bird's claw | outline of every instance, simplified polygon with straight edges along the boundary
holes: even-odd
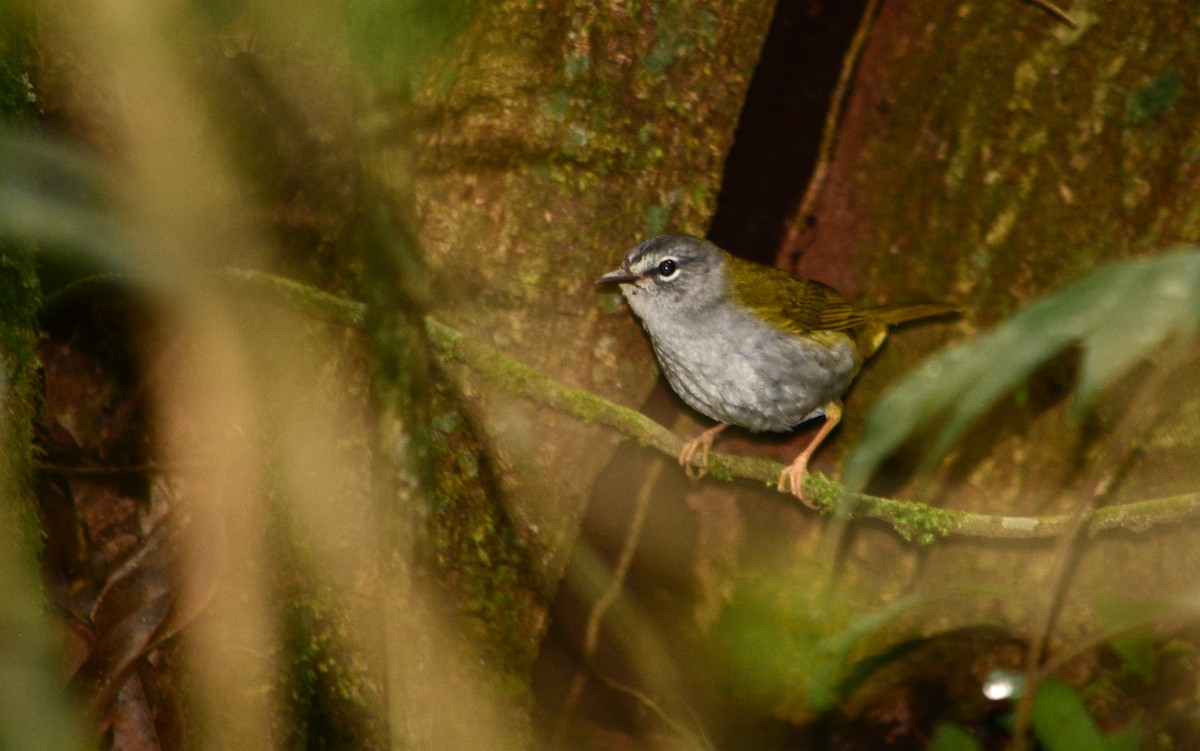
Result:
[[[699,436],[685,444],[679,455],[679,462],[684,467],[685,473],[690,479],[698,479],[703,477],[708,473],[709,453],[716,436],[726,428],[727,424],[720,424],[705,431]],[[694,461],[694,457],[698,449],[702,452],[699,461]]]
[[[699,479],[707,475],[709,454],[712,442],[711,438],[705,439],[705,434],[685,444],[679,456],[679,462],[683,467],[686,475],[692,479]],[[700,458],[697,463],[694,459],[697,449],[702,449]]]
[[[781,472],[777,487],[778,492],[788,492],[799,500],[810,509],[817,510],[818,506],[810,499],[803,487],[803,482],[807,472],[807,457],[802,457]]]

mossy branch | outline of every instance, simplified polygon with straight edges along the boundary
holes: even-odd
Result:
[[[458,362],[504,391],[578,418],[588,424],[604,425],[645,446],[650,446],[673,458],[677,457],[685,441],[639,412],[616,404],[588,390],[571,388],[438,321],[425,319],[430,339],[443,360]],[[1041,516],[1003,516],[936,508],[923,503],[852,493],[820,473],[810,473],[804,481],[809,500],[825,512],[843,511],[851,518],[872,518],[891,525],[904,539],[927,544],[948,535],[997,539],[1055,539],[1080,519],[1073,513]],[[1159,525],[1200,517],[1200,492],[1094,509],[1083,516],[1083,528],[1089,533],[1113,530],[1140,532]],[[304,312],[361,328],[365,306],[286,279],[254,271],[227,270],[229,278],[273,291]],[[769,460],[714,452],[709,455],[709,475],[724,480],[741,479],[759,481],[774,487],[785,465]]]

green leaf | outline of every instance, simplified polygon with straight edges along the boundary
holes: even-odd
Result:
[[[847,461],[844,480],[850,490],[861,490],[881,464],[908,439],[928,429],[932,437],[922,464],[927,469],[947,454],[961,437],[984,413],[1002,398],[1023,387],[1028,378],[1053,357],[1075,346],[1083,351],[1072,412],[1080,417],[1105,388],[1168,343],[1192,340],[1200,323],[1200,252],[1189,248],[1160,258],[1127,261],[1107,266],[1035,303],[972,342],[947,351],[927,361],[880,400],[867,419],[862,439]]]
[[[1075,404],[1075,412],[1081,415],[1101,391],[1173,338],[1193,339],[1200,319],[1200,254],[1192,252],[1168,256],[1152,261],[1130,262],[1110,267],[1095,275],[1090,288],[1107,298],[1085,324],[1084,355]]]
[[[1109,641],[1109,646],[1131,672],[1143,680],[1149,682],[1153,680],[1157,659],[1154,640],[1146,634],[1139,633],[1115,637]]]
[[[1095,608],[1098,623],[1105,632],[1120,632],[1109,640],[1108,645],[1130,671],[1147,682],[1153,680],[1157,659],[1156,641],[1149,631],[1150,627],[1179,612],[1177,603],[1162,601],[1145,601],[1115,594],[1104,594],[1096,598]]]
[[[816,640],[808,687],[810,706],[819,711],[830,709],[849,686],[844,682],[852,675],[855,681],[861,682],[866,676],[854,671],[848,674],[847,670],[851,667],[851,657],[865,640],[884,626],[910,610],[929,601],[926,597],[910,596],[900,598],[878,610],[864,614],[840,632]],[[887,652],[886,661],[889,662],[908,650],[902,644],[899,650]]]
[[[927,751],[982,751],[982,745],[970,733],[958,725],[950,724],[941,724],[936,728]]]
[[[1091,717],[1078,693],[1060,680],[1051,677],[1041,684],[1034,702],[1032,721],[1033,730],[1047,751],[1107,751],[1106,739]]]
[[[825,602],[791,591],[758,584],[752,592],[740,593],[717,624],[718,640],[724,644],[731,671],[740,685],[739,692],[778,709],[782,716],[798,717],[808,712],[829,710],[878,670],[911,652],[920,642],[905,642],[858,660],[866,642],[899,617],[930,601],[929,595],[903,597],[879,609],[860,614],[856,611],[829,611]]]

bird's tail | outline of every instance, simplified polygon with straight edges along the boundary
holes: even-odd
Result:
[[[897,303],[872,308],[864,312],[870,316],[890,326],[918,319],[961,313],[961,309],[952,304],[944,303]]]
[[[864,358],[869,357],[880,347],[887,336],[889,327],[893,325],[919,319],[960,313],[961,309],[951,304],[943,303],[899,303],[880,306],[862,311],[869,323],[859,329],[856,335],[859,350]]]

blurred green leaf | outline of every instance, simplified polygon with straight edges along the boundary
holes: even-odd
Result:
[[[828,710],[882,667],[910,653],[919,641],[906,642],[860,659],[864,643],[899,616],[929,601],[929,597],[906,597],[863,615],[830,612],[821,602],[784,591],[774,591],[768,588],[740,598],[723,615],[717,627],[721,639],[726,642],[733,666],[747,692],[792,718],[808,712]]]
[[[416,75],[448,51],[455,38],[468,24],[475,10],[476,0],[351,0],[345,5],[351,34],[351,49],[359,63],[376,76],[379,83],[386,83],[391,79],[403,79]]]
[[[1080,417],[1105,388],[1168,342],[1193,339],[1200,320],[1200,252],[1190,248],[1163,257],[1115,263],[1038,301],[974,341],[949,350],[929,360],[885,395],[868,416],[862,439],[847,461],[844,483],[852,490],[861,490],[883,462],[907,440],[921,431],[932,429],[932,440],[923,462],[926,468],[945,456],[979,417],[1006,395],[1018,390],[1036,370],[1060,353],[1077,346],[1083,351],[1072,412]]]
[[[1154,639],[1144,632],[1115,637],[1109,641],[1109,647],[1129,670],[1143,680],[1149,682],[1153,680],[1157,659]]]
[[[809,702],[814,709],[821,711],[832,708],[842,695],[867,677],[852,669],[851,659],[862,643],[886,624],[915,607],[928,602],[928,597],[908,596],[899,599],[878,610],[867,613],[856,620],[843,630],[816,640],[813,663],[809,667],[809,682],[808,686]],[[875,670],[910,651],[912,644],[901,644],[897,649],[888,651],[883,662],[869,661]],[[846,679],[852,675],[855,679],[852,685],[848,685]]]
[[[1152,681],[1157,663],[1156,642],[1148,628],[1180,611],[1178,604],[1171,602],[1149,602],[1115,594],[1109,593],[1097,597],[1095,605],[1097,620],[1102,629],[1107,632],[1121,632],[1107,642],[1110,648],[1134,674],[1146,681]]]
[[[0,132],[0,235],[19,242],[34,243],[41,251],[54,251],[62,257],[73,257],[91,273],[125,270],[127,260],[122,232],[108,208],[107,176],[101,166],[74,149],[42,138],[13,132]]]
[[[1040,685],[1034,702],[1032,725],[1034,732],[1047,751],[1106,751],[1108,747],[1104,736],[1088,712],[1079,694],[1060,679],[1049,678]]]
[[[939,725],[932,736],[928,751],[982,751],[982,745],[969,732],[957,725],[947,723]]]

